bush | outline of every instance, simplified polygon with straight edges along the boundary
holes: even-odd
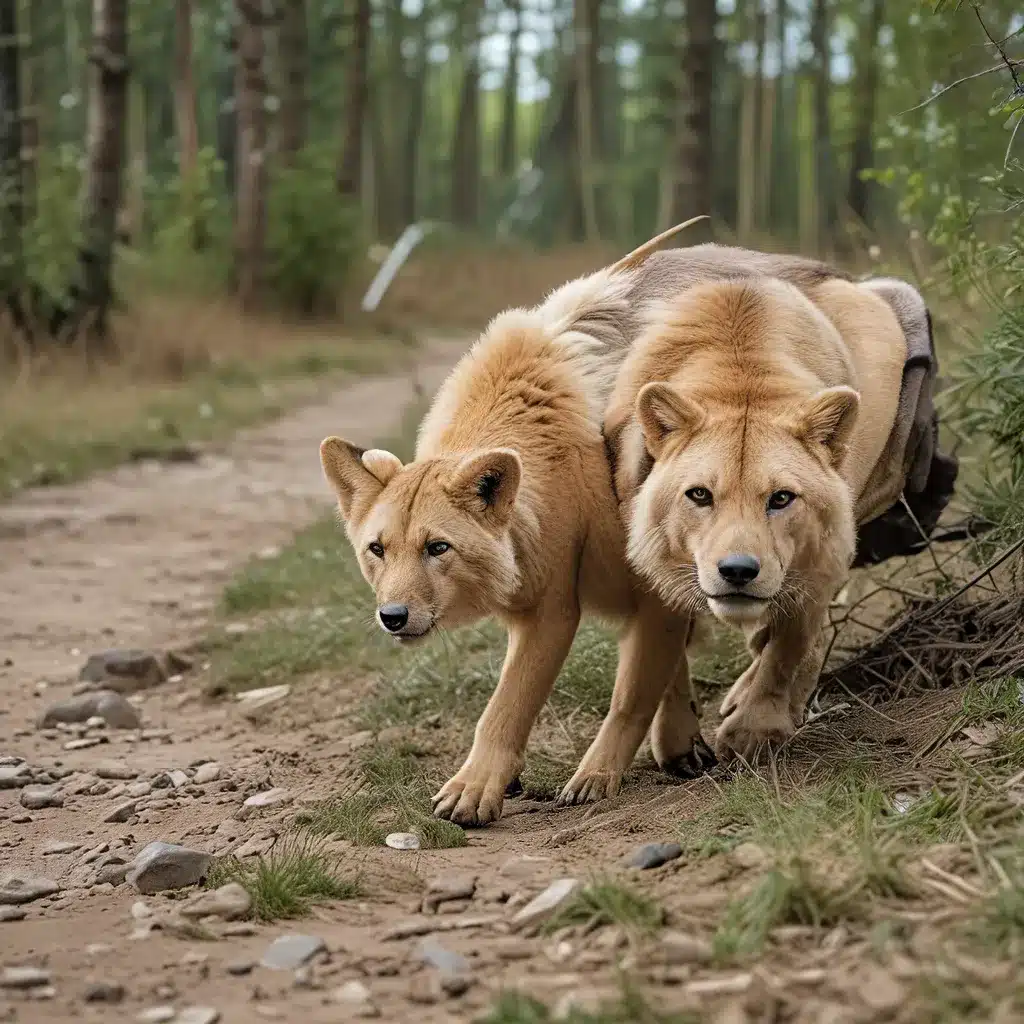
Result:
[[[362,247],[359,208],[339,197],[335,187],[334,162],[330,155],[316,148],[309,148],[299,154],[292,166],[279,168],[274,172],[270,189],[268,219],[269,285],[281,303],[291,310],[305,314],[334,311],[340,293],[357,263]]]

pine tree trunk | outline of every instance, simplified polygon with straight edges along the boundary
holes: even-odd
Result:
[[[107,317],[112,297],[112,268],[118,213],[121,205],[126,136],[129,65],[127,56],[128,0],[93,0],[93,23],[90,55],[90,85],[82,217],[82,238],[78,263],[78,285],[72,324],[76,331],[85,328],[98,337],[106,335]]]
[[[598,221],[596,172],[597,152],[595,101],[598,34],[599,0],[575,0],[574,9],[576,74],[577,78],[577,149],[585,241],[595,241],[601,235]]]
[[[254,308],[260,300],[264,284],[266,219],[266,156],[267,128],[265,106],[266,84],[263,65],[265,45],[262,12],[254,0],[235,0],[239,16],[236,82],[237,167],[235,242],[235,287],[243,309]]]
[[[848,204],[853,214],[863,222],[868,222],[872,183],[862,178],[862,172],[872,167],[874,160],[873,139],[878,83],[878,37],[882,26],[884,11],[884,0],[872,0],[860,42],[854,105],[856,126],[851,158],[850,176],[848,187]]]
[[[687,5],[687,42],[682,56],[684,88],[678,102],[679,129],[677,133],[676,168],[673,205],[673,222],[680,222],[696,215],[713,213],[712,148],[712,109],[717,11],[715,0],[691,0]],[[709,235],[710,230],[705,221],[691,229],[688,241]]]
[[[22,233],[24,221],[23,191],[19,48],[17,0],[0,0],[0,240],[0,304],[7,306],[16,321],[20,321],[22,278]]]
[[[350,50],[347,56],[348,68],[345,127],[342,153],[337,179],[337,187],[340,195],[356,199],[360,198],[362,187],[364,123],[367,109],[369,84],[370,17],[370,0],[353,0],[353,33]]]
[[[464,44],[462,48],[465,63],[461,84],[451,152],[451,203],[453,223],[463,228],[473,228],[478,224],[480,195],[480,145],[479,84],[480,6],[477,0],[468,0],[463,32]]]
[[[819,219],[819,235],[822,252],[827,254],[834,242],[838,219],[837,212],[832,149],[830,106],[831,78],[830,32],[828,0],[813,0],[810,34],[813,52],[815,172],[820,212]]]
[[[21,133],[23,181],[23,197],[26,220],[30,220],[36,208],[38,185],[38,166],[42,133],[41,123],[44,73],[42,42],[42,20],[40,4],[30,2],[24,6],[22,35],[26,42],[21,51],[22,79],[22,116]]]
[[[793,155],[796,150],[793,128],[795,120],[792,104],[786,107],[789,86],[785,59],[788,21],[787,0],[776,0],[775,17],[775,41],[779,64],[775,80],[773,108],[774,112],[772,138],[773,142],[772,181],[768,203],[769,210],[768,218],[773,230],[777,232],[782,224],[790,225],[793,219],[792,186],[795,177]]]
[[[504,177],[510,177],[515,173],[516,167],[519,72],[519,52],[522,24],[521,0],[509,0],[508,8],[515,18],[515,22],[509,38],[509,55],[503,88],[502,115],[501,131],[498,158],[498,171]]]
[[[224,179],[228,193],[233,197],[237,179],[237,136],[236,85],[238,56],[237,51],[237,29],[229,24],[223,42],[224,60],[213,75],[217,108],[216,125],[216,155],[223,166]]]
[[[765,125],[766,119],[765,100],[767,93],[766,70],[767,48],[766,44],[767,28],[767,12],[764,6],[765,0],[755,0],[754,21],[754,38],[756,53],[754,96],[754,124],[753,129],[755,156],[753,171],[753,196],[752,227],[756,234],[766,228],[766,197],[764,192],[767,169],[770,169],[771,149],[765,146]]]
[[[305,144],[307,127],[307,89],[309,53],[306,0],[286,0],[281,11],[282,16],[280,34],[280,59],[282,74],[282,93],[279,120],[279,150],[285,162],[290,163]]]
[[[401,160],[401,188],[400,207],[403,226],[414,223],[418,212],[418,190],[420,139],[423,129],[423,115],[428,72],[427,49],[429,44],[427,34],[429,19],[426,5],[424,5],[417,19],[416,60],[415,68],[409,79],[408,111],[405,125],[406,129]]]
[[[179,171],[183,180],[194,181],[197,172],[199,147],[196,98],[192,61],[192,37],[191,0],[176,0],[175,41],[175,68],[174,95],[179,147]]]

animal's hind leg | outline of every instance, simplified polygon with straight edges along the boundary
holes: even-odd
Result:
[[[573,777],[560,793],[559,802],[565,804],[582,803],[611,796],[618,792],[623,774],[629,767],[650,725],[668,685],[675,678],[680,660],[685,658],[685,643],[690,627],[689,619],[669,612],[653,597],[645,596],[637,613],[630,622],[620,643],[618,670],[610,708],[598,734],[585,755]]]
[[[688,660],[684,652],[676,673],[663,694],[651,728],[651,751],[658,765],[668,773],[681,778],[695,778],[716,764],[716,758],[701,734],[700,725],[701,706],[689,672]]]

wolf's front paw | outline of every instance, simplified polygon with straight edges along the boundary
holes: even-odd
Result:
[[[614,796],[619,792],[623,775],[622,771],[613,768],[596,765],[590,768],[584,760],[570,780],[562,789],[557,799],[558,804],[564,806],[596,801]]]
[[[780,705],[768,700],[743,701],[733,709],[721,724],[716,735],[715,751],[720,761],[727,762],[738,757],[750,763],[755,763],[761,755],[772,749],[778,749],[796,733],[796,727],[787,702]]]
[[[514,755],[496,752],[480,757],[473,755],[456,775],[445,784],[433,798],[433,812],[436,817],[448,819],[463,827],[487,824],[500,818],[507,787],[516,779],[521,768],[521,759]]]

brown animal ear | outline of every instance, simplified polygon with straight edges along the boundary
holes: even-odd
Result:
[[[644,386],[638,394],[636,401],[636,413],[643,432],[645,444],[651,456],[657,460],[669,435],[678,434],[685,443],[703,424],[707,413],[698,403],[683,395],[665,382],[652,382]]]
[[[522,468],[520,457],[514,450],[499,448],[466,456],[456,469],[447,489],[452,498],[464,506],[474,514],[497,525],[504,525],[510,518],[521,480]]]
[[[401,461],[391,453],[378,449],[364,450],[337,437],[332,436],[325,439],[320,446],[320,455],[324,474],[336,493],[342,517],[348,521],[352,513],[353,506],[358,498],[364,507],[369,505],[402,467]]]
[[[846,446],[859,412],[860,394],[848,386],[837,386],[822,390],[812,397],[798,414],[793,433],[808,446],[822,445],[826,449],[831,465],[837,465],[846,454]]]

